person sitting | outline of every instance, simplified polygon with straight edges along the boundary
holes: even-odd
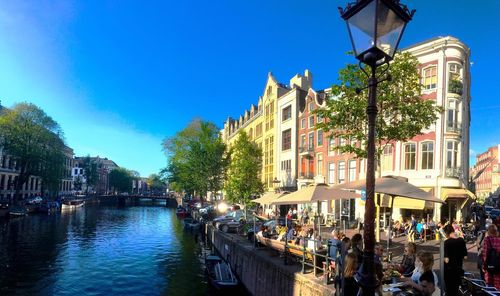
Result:
[[[413,274],[412,273],[415,268],[416,252],[416,244],[411,242],[410,242],[405,246],[404,253],[401,263],[398,268],[399,272],[405,277],[409,277]]]
[[[431,252],[419,252],[415,265],[417,270],[412,277],[412,280],[405,280],[404,286],[411,287],[417,291],[422,295],[426,296],[430,296],[436,291],[437,283],[437,276],[433,270],[432,272],[432,267],[434,263],[434,258]]]

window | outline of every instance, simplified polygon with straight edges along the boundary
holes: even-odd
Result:
[[[428,169],[433,169],[433,142],[423,142],[421,145],[421,151],[422,155],[421,168],[425,170]]]
[[[456,141],[447,141],[446,146],[447,155],[446,160],[446,168],[457,168],[458,160],[458,142]]]
[[[305,129],[306,127],[306,119],[304,118],[302,119],[301,120],[301,129]]]
[[[416,161],[416,147],[415,143],[408,143],[404,145],[404,161],[405,161],[404,165],[404,169],[407,170],[414,170],[416,166],[415,167]]]
[[[74,171],[74,175],[78,175],[78,168],[75,168]]]
[[[323,117],[321,115],[317,114],[317,122],[323,122]]]
[[[306,146],[306,135],[304,134],[303,133],[300,137],[300,146],[301,148],[305,148]]]
[[[339,146],[345,146],[346,144],[346,140],[345,138],[341,136],[340,138],[339,136]]]
[[[286,172],[290,172],[291,170],[291,160],[285,160],[281,162],[281,170]]]
[[[291,129],[288,129],[284,131],[282,133],[282,151],[291,149]]]
[[[350,182],[356,180],[356,160],[350,160],[349,163],[349,180]]]
[[[310,116],[309,119],[309,128],[313,128],[314,126],[314,116]]]
[[[334,184],[335,176],[335,163],[329,163],[328,166],[328,183],[330,184]]]
[[[291,118],[292,111],[291,109],[291,105],[290,105],[286,107],[282,110],[282,121],[285,121]]]
[[[262,123],[260,123],[256,126],[255,137],[257,138],[261,136],[262,134]]]
[[[448,102],[447,106],[446,125],[446,131],[450,132],[458,132],[460,131],[460,127],[458,122],[459,112],[459,104],[457,100],[453,99],[449,99]]]
[[[323,154],[317,154],[317,174],[319,175],[323,175]]]
[[[423,69],[423,74],[422,76],[423,82],[422,82],[424,89],[429,90],[429,89],[433,89],[437,87],[437,68],[436,66],[432,66],[425,69]]]
[[[248,134],[249,140],[252,140],[253,138],[253,130],[254,129],[250,128]]]
[[[314,109],[315,105],[314,107],[314,102],[310,102],[309,105],[309,111],[313,111],[315,108]]]
[[[338,182],[340,183],[344,183],[345,181],[345,161],[340,161],[338,164]]]
[[[323,145],[323,130],[318,130],[317,133],[317,145],[318,147]]]
[[[328,156],[333,156],[335,151],[335,139],[334,137],[330,137],[329,139],[328,148]]]
[[[384,149],[383,153],[381,156],[381,170],[384,171],[392,171],[393,169],[393,146],[391,145],[387,145]]]
[[[310,132],[308,136],[309,136],[308,143],[308,147],[310,150],[314,149],[314,132]]]
[[[461,81],[461,69],[462,69],[461,65],[455,63],[451,63],[450,65],[449,63],[449,80],[452,80]]]

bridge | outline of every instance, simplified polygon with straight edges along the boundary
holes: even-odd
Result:
[[[160,200],[164,200],[167,207],[177,207],[177,205],[182,203],[181,199],[170,196],[164,195],[141,195],[134,194],[130,195],[101,195],[97,198],[102,201],[108,200],[112,200],[117,199],[119,204],[124,204],[128,202],[137,202],[145,199],[153,201]]]

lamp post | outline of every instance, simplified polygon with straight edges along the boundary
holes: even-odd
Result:
[[[362,288],[362,295],[374,295],[375,289],[379,284],[375,274],[374,263],[374,252],[375,236],[374,232],[375,218],[375,206],[374,202],[375,190],[375,125],[377,113],[376,92],[377,84],[391,78],[387,75],[384,79],[376,76],[376,69],[380,66],[389,63],[393,58],[407,23],[411,20],[415,10],[409,11],[405,5],[400,4],[398,0],[358,0],[354,3],[348,4],[346,8],[339,8],[341,17],[346,21],[355,56],[359,61],[360,67],[368,77],[368,87],[369,93],[367,111],[368,123],[367,160],[365,213],[364,220],[364,252],[362,265],[355,277]],[[370,74],[360,65],[363,63],[371,68]],[[361,89],[355,90],[359,94]]]

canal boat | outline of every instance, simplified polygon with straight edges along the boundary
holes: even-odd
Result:
[[[231,270],[229,265],[220,257],[216,255],[208,255],[205,259],[206,274],[209,282],[212,286],[214,288],[222,292],[232,290],[237,288],[238,282],[236,278]]]
[[[189,212],[183,207],[182,206],[178,206],[177,211],[176,209],[176,213],[177,217],[182,219],[187,217],[189,216]]]
[[[27,215],[28,212],[25,207],[21,206],[14,206],[10,208],[9,213],[10,216],[23,216]]]
[[[73,210],[83,206],[85,203],[85,201],[81,199],[72,199],[70,200],[66,200],[62,201],[61,208],[62,211],[69,210]]]
[[[188,230],[198,230],[200,227],[200,222],[197,220],[193,218],[188,217],[183,220],[183,222],[184,228]]]

